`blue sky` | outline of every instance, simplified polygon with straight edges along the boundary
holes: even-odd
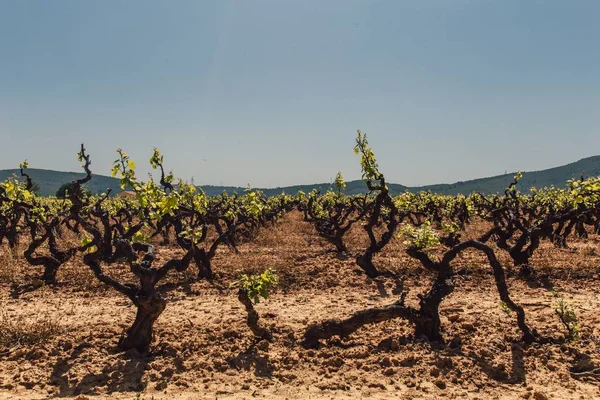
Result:
[[[352,151],[356,128],[366,132],[388,181],[410,185],[442,183],[500,174],[505,171],[543,169],[600,153],[600,49],[600,1],[451,0],[360,0],[155,1],[151,0],[101,1],[60,0],[52,1],[0,0],[0,168],[12,168],[27,157],[31,167],[64,170],[79,170],[75,154],[83,141],[92,155],[94,172],[106,174],[119,146],[139,162],[139,177],[150,170],[146,165],[154,145],[164,153],[167,167],[186,180],[193,176],[196,183],[268,187],[329,181],[340,170],[348,180],[360,178],[360,166]]]

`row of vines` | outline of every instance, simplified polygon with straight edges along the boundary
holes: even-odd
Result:
[[[377,255],[396,237],[403,237],[406,254],[417,261],[433,278],[425,292],[418,295],[417,307],[406,304],[407,292],[401,293],[397,301],[384,307],[361,310],[347,318],[312,322],[306,328],[301,344],[306,348],[320,347],[324,341],[335,336],[345,337],[365,325],[393,319],[404,320],[414,328],[414,335],[433,341],[443,341],[443,328],[439,313],[440,304],[455,290],[456,274],[453,263],[459,254],[468,251],[481,253],[490,269],[503,309],[512,314],[525,343],[550,341],[528,323],[525,311],[511,295],[506,276],[507,266],[499,262],[499,253],[505,251],[524,280],[537,274],[530,260],[543,240],[562,248],[569,246],[569,237],[586,238],[589,233],[600,233],[600,178],[571,180],[565,189],[547,188],[522,193],[518,187],[521,175],[517,174],[503,193],[495,195],[480,194],[444,196],[428,192],[392,195],[365,134],[358,132],[354,149],[359,158],[367,194],[346,196],[344,179],[339,173],[334,181],[335,190],[266,197],[259,191],[249,189],[241,194],[224,194],[213,197],[165,172],[163,156],[156,148],[148,162],[161,175],[159,180],[140,181],[136,175],[136,164],[120,149],[112,167],[112,175],[120,179],[121,187],[133,191],[133,196],[92,195],[83,188],[92,179],[91,158],[82,144],[78,156],[86,176],[72,183],[65,199],[37,196],[31,191],[33,183],[27,172],[27,161],[20,165],[21,174],[0,184],[0,245],[16,248],[23,242],[23,258],[34,268],[39,268],[39,281],[46,285],[56,285],[60,267],[75,259],[82,268],[88,268],[96,279],[129,299],[137,309],[134,321],[117,344],[123,350],[151,351],[156,321],[168,305],[163,289],[166,279],[176,272],[193,271],[198,279],[219,280],[213,260],[220,248],[237,253],[239,244],[254,240],[259,230],[278,221],[287,212],[297,210],[338,253],[348,253],[344,235],[354,226],[361,226],[368,239],[368,245],[356,255],[356,264],[370,279],[393,273],[377,265]],[[274,340],[271,331],[260,324],[254,305],[278,284],[274,271],[266,270],[263,274],[239,276],[238,297],[248,314],[247,324],[257,339]],[[577,317],[564,303],[557,315],[572,339],[577,336]],[[475,220],[486,221],[487,231],[475,238],[465,238],[465,228]],[[123,280],[110,273],[112,267],[120,263],[127,265],[131,278]],[[166,248],[178,250],[161,253],[160,264],[156,261],[158,252]],[[78,237],[76,243],[66,238]]]

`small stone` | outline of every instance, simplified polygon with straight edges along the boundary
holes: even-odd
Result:
[[[390,367],[392,365],[391,361],[389,357],[385,357],[380,361],[380,365],[383,367]]]
[[[399,343],[397,339],[393,338],[388,338],[383,340],[378,344],[377,349],[380,351],[397,351],[399,348]]]
[[[436,381],[435,384],[438,388],[442,389],[442,390],[446,388],[446,383],[442,380],[440,379]]]
[[[468,331],[474,331],[475,329],[474,324],[465,322],[461,324],[461,328]]]
[[[456,322],[460,319],[460,315],[458,314],[453,314],[449,316],[448,315],[448,320],[451,322]]]
[[[324,364],[328,366],[340,368],[344,363],[341,357],[334,357],[329,359]]]
[[[256,346],[256,348],[262,351],[267,352],[269,349],[269,342],[266,340],[261,340]]]
[[[40,287],[44,286],[44,281],[43,281],[39,279],[34,279],[32,282],[32,286],[37,289],[42,288]]]
[[[493,353],[487,349],[484,348],[480,350],[481,357],[484,358],[493,358]]]
[[[395,374],[397,372],[392,368],[388,368],[382,373],[387,376],[391,376]]]
[[[159,382],[155,385],[155,389],[161,391],[167,388],[168,385],[166,381],[163,381],[165,380]]]
[[[545,394],[536,391],[533,396],[534,400],[548,400],[548,398]]]
[[[453,337],[449,344],[449,347],[453,349],[457,349],[461,347],[462,345],[462,338],[458,335],[457,335]]]
[[[564,344],[560,346],[560,350],[564,353],[568,353],[569,349],[570,348],[566,345]]]
[[[400,365],[405,366],[403,367],[408,367],[413,365],[416,364],[417,360],[414,355],[410,355],[400,361]]]
[[[377,346],[377,350],[380,351],[390,351],[391,343],[391,338],[387,338],[383,340],[379,342],[379,343]]]

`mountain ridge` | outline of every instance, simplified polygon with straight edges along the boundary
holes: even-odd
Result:
[[[520,190],[526,192],[532,187],[542,188],[551,186],[562,187],[566,184],[567,180],[580,177],[582,173],[587,177],[600,175],[600,155],[580,159],[575,162],[542,170],[530,171],[523,172],[523,177],[519,184]],[[488,177],[456,182],[448,184],[438,184],[412,187],[393,183],[388,184],[391,193],[395,194],[407,191],[415,192],[422,191],[430,191],[442,194],[468,194],[475,192],[490,194],[502,192],[511,181],[516,171],[509,173]],[[39,187],[39,194],[45,196],[54,195],[61,185],[84,176],[84,173],[68,172],[31,168],[27,170],[33,180]],[[316,189],[324,192],[333,186],[328,183],[318,183],[309,185],[295,185],[271,188],[256,188],[262,191],[268,196],[282,193],[295,194],[300,190],[307,192]],[[121,191],[118,179],[102,175],[94,175],[92,180],[85,187],[94,193],[101,193],[111,188],[113,194]],[[244,191],[245,187],[205,185],[200,186],[209,195],[221,194],[224,190],[230,193]],[[366,187],[363,181],[355,180],[347,182],[346,193],[351,194],[366,193]],[[19,175],[19,169],[0,170],[0,182],[13,175]]]

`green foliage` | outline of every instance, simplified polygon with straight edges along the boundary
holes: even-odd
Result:
[[[150,161],[151,166],[153,169],[162,168],[164,158],[163,156],[157,148],[153,148],[153,154],[149,161]],[[170,174],[164,176],[164,182],[169,184],[174,182],[174,176],[172,173],[168,173]]]
[[[116,177],[120,172],[120,186],[123,191],[127,186],[131,187],[135,190],[136,189],[135,184],[136,178],[135,173],[135,169],[136,165],[134,161],[130,160],[129,155],[119,148],[117,151],[119,158],[113,161],[111,171],[111,176]]]
[[[81,241],[81,246],[84,247],[85,247],[91,244],[92,243],[92,239],[88,237],[84,237]],[[88,248],[88,252],[95,252],[97,249],[97,247],[95,246],[89,246]]]
[[[429,221],[425,221],[420,227],[416,228],[411,225],[405,224],[400,228],[399,235],[409,238],[403,243],[408,246],[417,249],[422,250],[434,248],[440,244],[439,235],[431,228],[431,224]]]
[[[591,178],[578,180],[573,179],[568,181],[568,187],[570,191],[571,199],[572,203],[576,206],[582,205],[583,206],[593,207],[600,199],[600,177],[595,177]]]
[[[500,301],[499,305],[501,309],[504,313],[509,314],[511,313],[511,310],[505,302],[501,301]]]
[[[259,216],[263,210],[264,206],[260,199],[261,199],[261,193],[248,188],[245,195],[242,197],[242,201],[243,207],[246,213],[255,217]]]
[[[459,225],[455,222],[442,222],[442,230],[447,233],[449,234],[453,234],[458,232],[461,230],[460,225]]]
[[[58,198],[63,199],[68,197],[67,194],[71,189],[72,185],[72,183],[71,182],[61,185],[59,188],[56,192],[55,196]]]
[[[148,182],[138,182],[135,173],[135,169],[136,165],[122,149],[118,149],[119,158],[114,161],[112,165],[111,175],[115,177],[118,173],[120,177],[120,188],[132,187],[136,194],[136,199],[140,207],[147,211],[148,217],[152,220],[159,220],[166,215],[173,215],[178,208],[183,195],[189,200],[193,195],[195,188],[191,189],[189,185],[181,185],[180,191],[174,191],[167,193],[165,189],[155,184],[151,177]],[[150,159],[150,163],[153,168],[162,167],[163,157],[156,148],[153,151],[153,155]],[[170,174],[164,179],[169,183],[173,181],[174,177]]]
[[[568,331],[569,339],[574,340],[578,338],[579,334],[579,322],[575,312],[571,304],[565,301],[561,294],[558,292],[553,290],[552,293],[555,299],[554,305],[554,309],[560,320],[567,330]]]
[[[150,161],[151,167],[156,170],[159,166],[163,164],[163,157],[160,152],[157,148],[153,148],[153,154],[149,161]]]
[[[270,290],[278,284],[278,278],[274,271],[270,269],[266,269],[263,273],[250,275],[242,274],[238,282],[240,286],[247,294],[254,304],[258,304],[260,302],[260,298],[267,299],[269,295]]]
[[[203,233],[201,228],[198,228],[194,229],[189,227],[184,224],[185,228],[179,233],[179,236],[183,238],[191,241],[195,244],[197,244],[201,242],[203,237]]]
[[[339,195],[344,191],[346,187],[346,182],[345,184],[344,178],[341,172],[338,172],[335,178],[333,183],[335,188],[337,189],[338,195]]]
[[[55,195],[56,197],[60,199],[64,199],[68,198],[68,192],[69,194],[72,190],[72,182],[68,182],[60,186]],[[82,187],[81,190],[83,191],[83,195],[87,197],[91,196],[92,194],[90,191]]]
[[[30,191],[26,189],[25,183],[21,182],[14,177],[12,177],[4,182],[0,183],[0,188],[1,186],[10,200],[14,201],[25,202],[29,202],[33,199],[34,195]]]
[[[379,170],[378,165],[376,161],[374,152],[369,146],[366,134],[357,131],[356,143],[354,148],[354,152],[356,155],[360,155],[360,160],[362,171],[362,179],[366,181],[376,181],[380,180],[384,177]]]
[[[523,175],[524,174],[520,171],[518,171],[514,177],[515,181],[518,182],[522,179]]]
[[[151,236],[145,233],[140,230],[141,231],[136,232],[132,237],[132,242],[136,242],[140,243],[149,244],[151,241]]]

